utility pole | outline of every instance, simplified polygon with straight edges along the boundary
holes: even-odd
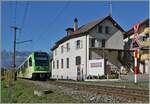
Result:
[[[16,34],[18,29],[21,29],[15,26],[12,26],[12,27],[14,31],[14,46],[13,59],[13,67],[14,81],[18,80],[17,79],[17,75],[16,68],[16,44],[20,44],[28,42],[31,42],[33,40],[27,40],[16,42]]]
[[[14,80],[17,80],[16,65],[16,33],[19,28],[15,26],[12,26],[12,27],[14,31],[14,48],[13,52],[14,50],[13,55],[13,68]]]

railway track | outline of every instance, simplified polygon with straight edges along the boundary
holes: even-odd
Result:
[[[78,83],[71,82],[67,83],[69,82],[57,81],[34,81],[30,80],[30,82],[35,83],[39,83],[46,87],[46,85],[52,85],[56,86],[56,89],[60,87],[63,88],[68,88],[73,90],[74,91],[81,91],[90,92],[90,93],[95,95],[97,96],[101,95],[117,97],[121,97],[127,100],[127,101],[129,100],[133,102],[139,102],[137,101],[144,103],[148,103],[149,101],[149,90],[141,89],[124,88],[115,87],[107,86],[86,84]]]
[[[87,91],[97,94],[95,95],[100,95],[104,94],[102,95],[116,96],[123,97],[134,102],[135,101],[149,102],[149,90],[139,89],[123,88],[114,87],[106,86],[91,85],[87,84],[71,83],[62,82],[56,81],[46,81],[46,83],[54,84],[54,85],[66,87],[71,88],[74,90],[83,91]]]

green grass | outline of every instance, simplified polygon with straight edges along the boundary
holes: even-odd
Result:
[[[11,92],[11,96],[8,96],[8,91],[9,89],[4,87],[4,83],[2,80],[1,87],[2,85],[1,90],[1,102],[5,103],[9,102],[10,103],[74,103],[78,102],[78,103],[82,101],[78,99],[77,99],[72,96],[66,95],[64,95],[64,93],[60,91],[53,91],[52,93],[48,94],[46,94],[46,96],[39,97],[39,96],[34,95],[34,89],[38,89],[41,88],[30,83],[26,82],[22,80],[18,80],[15,82],[13,82],[13,84]]]

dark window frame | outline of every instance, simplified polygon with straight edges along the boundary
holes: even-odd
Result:
[[[102,39],[102,46],[104,49],[105,45],[105,39]]]
[[[93,38],[91,40],[91,47],[95,47],[95,40],[97,39]]]
[[[98,27],[98,33],[103,33],[103,27],[104,26],[100,25]]]
[[[28,66],[28,61],[25,61],[24,66],[24,68],[27,68]]]
[[[64,63],[62,58],[61,61],[61,68],[63,68],[64,64],[63,66]]]
[[[107,25],[105,28],[105,33],[108,34],[109,34],[109,27]]]
[[[69,58],[67,58],[66,61],[66,68],[69,68]]]
[[[76,56],[75,61],[76,65],[81,65],[81,56]]]
[[[59,69],[59,60],[57,60],[57,69]]]
[[[32,58],[30,56],[29,61],[29,67],[32,67]]]
[[[76,43],[76,47],[78,50],[81,46],[81,40],[77,40]]]
[[[70,51],[70,43],[68,43],[66,44],[67,52]]]

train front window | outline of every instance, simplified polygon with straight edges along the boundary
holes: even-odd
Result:
[[[46,54],[35,54],[35,65],[38,66],[48,66],[48,55]]]

